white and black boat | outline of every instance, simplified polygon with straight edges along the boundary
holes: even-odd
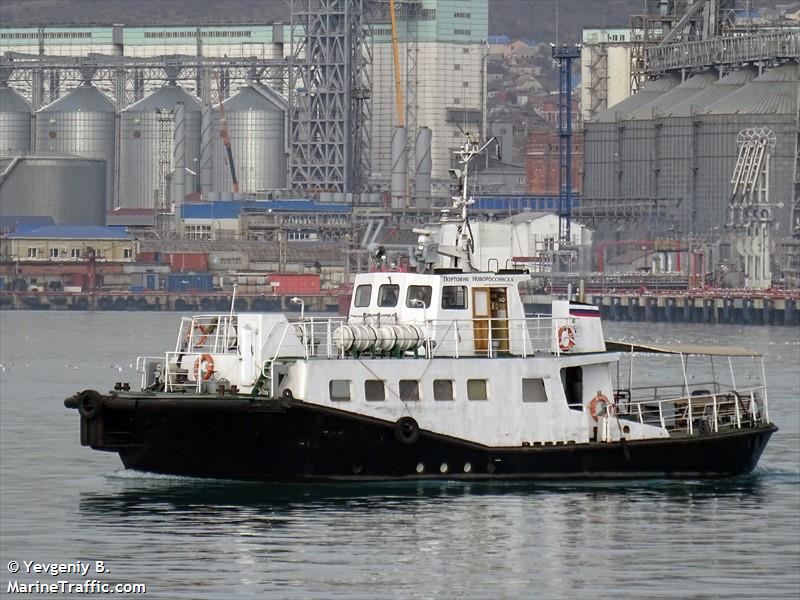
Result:
[[[518,288],[530,276],[517,270],[476,270],[475,246],[467,214],[467,165],[480,148],[470,139],[460,151],[462,194],[454,199],[454,209],[439,227],[419,231],[418,272],[376,272],[357,275],[349,313],[346,318],[301,318],[291,321],[283,314],[208,314],[182,318],[174,348],[157,357],[139,357],[140,391],[120,384],[106,394],[87,389],[65,400],[66,407],[79,410],[81,444],[119,454],[126,468],[177,475],[256,480],[332,479],[484,479],[717,477],[751,472],[776,427],[770,420],[762,363],[760,383],[744,388],[711,380],[698,385],[685,374],[687,356],[725,357],[733,379],[736,359],[758,364],[759,356],[740,349],[691,346],[663,347],[606,342],[597,307],[569,300],[553,300],[551,315],[526,316]],[[616,382],[621,352],[675,353],[684,367],[680,381],[636,388]]]

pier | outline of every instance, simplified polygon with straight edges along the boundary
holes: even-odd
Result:
[[[792,326],[800,326],[800,294],[799,290],[756,293],[750,290],[715,290],[698,293],[689,292],[631,293],[586,293],[586,301],[600,308],[602,319],[613,321],[721,324]],[[523,300],[529,312],[543,312],[550,309],[550,295],[522,295]]]
[[[186,311],[195,312],[229,310],[231,306],[231,292],[174,292],[152,291],[142,292],[106,291],[71,293],[60,292],[0,291],[0,309],[36,310],[147,311]],[[236,312],[274,312],[287,311],[296,312],[300,310],[300,303],[292,303],[290,299],[297,297],[301,298],[305,310],[311,312],[339,312],[342,294],[349,301],[349,292],[329,290],[323,293],[303,295],[253,294],[236,294],[235,307]]]

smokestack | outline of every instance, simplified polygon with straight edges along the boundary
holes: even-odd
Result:
[[[200,192],[205,200],[213,189],[213,113],[211,104],[203,104],[201,115],[201,134],[200,157]]]
[[[407,129],[403,126],[397,126],[394,128],[391,145],[391,159],[392,163],[391,184],[391,196],[392,208],[405,208],[407,199],[407,173],[408,169],[407,160],[408,160],[406,148],[407,142]]]
[[[430,128],[426,127],[422,127],[418,129],[415,145],[415,196],[417,208],[430,208],[431,204],[431,174],[432,168],[431,149],[432,133]]]

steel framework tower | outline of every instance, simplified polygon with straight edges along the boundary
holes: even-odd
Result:
[[[559,64],[559,108],[558,121],[559,143],[559,198],[558,207],[560,240],[569,243],[571,238],[572,185],[572,62],[580,58],[580,46],[554,45],[552,49],[552,56]]]
[[[291,52],[292,62],[289,105],[290,185],[293,190],[344,192],[360,191],[361,182],[355,178],[369,171],[362,163],[368,156],[363,144],[363,130],[368,119],[369,94],[364,79],[366,74],[362,24],[363,0],[291,0]]]

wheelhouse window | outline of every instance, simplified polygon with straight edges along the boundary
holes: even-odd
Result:
[[[351,380],[330,380],[329,385],[329,389],[330,399],[333,401],[347,401],[351,400]]]
[[[469,400],[478,401],[488,400],[488,382],[484,379],[469,379],[467,382],[467,395]]]
[[[419,380],[400,380],[399,385],[400,399],[403,401],[420,401],[419,384]]]
[[[378,307],[394,307],[398,305],[399,291],[399,285],[395,284],[384,284],[379,287],[378,296]]]
[[[370,402],[377,401],[385,401],[385,385],[383,380],[365,380],[364,387],[365,399]]]
[[[441,308],[453,310],[459,309],[465,309],[468,307],[467,302],[467,286],[443,286],[442,291],[442,295]]]
[[[543,381],[542,379],[522,378],[522,398],[523,402],[547,402],[547,397]]]
[[[454,385],[452,380],[437,379],[433,381],[433,390],[434,400],[439,401],[450,401],[454,400]]]
[[[365,307],[369,306],[371,299],[372,285],[359,285],[356,289],[354,297],[354,307]]]
[[[431,304],[432,286],[412,285],[408,287],[406,302],[406,306],[412,308],[418,308],[420,301],[424,303],[424,308],[429,308]]]

